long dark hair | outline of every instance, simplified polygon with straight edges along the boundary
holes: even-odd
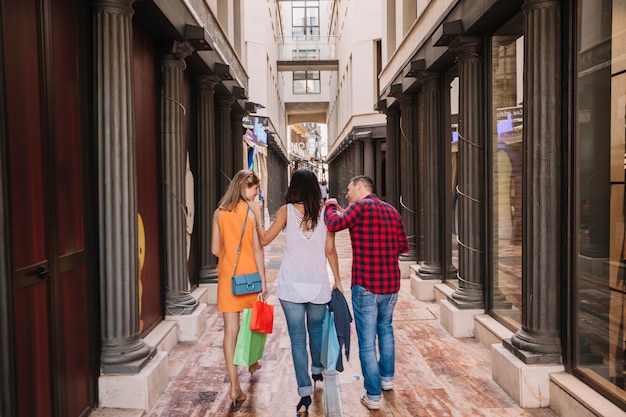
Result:
[[[285,194],[284,200],[286,204],[302,203],[304,207],[304,215],[302,223],[308,229],[315,229],[317,225],[319,215],[322,205],[322,198],[317,177],[313,172],[307,169],[299,169],[293,173],[290,184]]]

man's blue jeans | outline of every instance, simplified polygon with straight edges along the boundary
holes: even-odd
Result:
[[[296,303],[280,300],[285,315],[291,342],[292,355],[298,387],[298,393],[301,397],[311,395],[312,393],[312,385],[311,378],[308,372],[308,358],[306,342],[307,340],[307,330],[309,337],[309,347],[311,358],[311,373],[320,374],[322,369],[321,360],[322,330],[323,320],[327,306],[324,304],[302,303]]]
[[[393,313],[398,297],[398,293],[388,294],[375,294],[358,285],[352,287],[352,304],[358,339],[360,363],[364,379],[364,386],[369,398],[373,400],[379,400],[381,396],[381,380],[389,381],[393,380],[395,369],[395,346],[392,322]],[[377,339],[380,356],[377,355],[376,344]]]

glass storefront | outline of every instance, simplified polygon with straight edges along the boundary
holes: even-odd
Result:
[[[575,160],[576,246],[575,269],[575,369],[585,380],[623,406],[626,402],[624,350],[626,346],[624,332],[624,322],[626,315],[626,269],[625,196],[626,76],[626,0],[579,0],[577,8],[575,70]]]
[[[491,37],[491,80],[492,123],[491,158],[491,214],[492,246],[491,250],[492,274],[489,305],[491,314],[513,331],[521,327],[522,294],[522,191],[523,91],[524,46],[522,14],[520,14]]]

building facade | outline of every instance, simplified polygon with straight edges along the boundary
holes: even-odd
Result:
[[[258,142],[261,135],[247,134],[241,119],[251,112],[244,2],[134,0],[76,1],[8,1],[0,4],[0,227],[0,413],[4,416],[82,416],[97,406],[149,409],[167,383],[167,350],[179,341],[194,340],[204,331],[206,305],[214,294],[217,260],[210,252],[211,216],[232,175],[241,168],[254,167],[266,182],[270,174],[277,184],[287,184],[287,157],[279,130]]]
[[[384,162],[387,200],[400,209],[412,239],[414,258],[402,262],[416,298],[439,301],[442,325],[456,337],[475,337],[492,349],[493,379],[522,407],[550,407],[561,415],[623,415],[626,409],[624,338],[624,178],[626,89],[624,83],[626,2],[618,0],[589,1],[529,0],[524,1],[390,0],[382,2],[381,61],[378,96],[372,104],[387,117]],[[341,150],[330,163],[330,173],[342,171],[348,179],[351,170],[335,165],[344,158],[350,159],[349,139],[338,137],[334,149]],[[355,7],[354,2],[340,2],[338,7]]]

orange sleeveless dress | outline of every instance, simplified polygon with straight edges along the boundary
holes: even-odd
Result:
[[[218,312],[241,312],[245,308],[251,308],[259,293],[240,295],[232,295],[232,273],[235,257],[248,207],[246,202],[239,202],[233,211],[221,211],[218,223],[220,234],[220,254],[217,267],[218,280],[217,303]],[[253,273],[258,271],[253,252],[253,236],[254,222],[249,216],[241,244],[241,250],[234,275],[249,273]]]

